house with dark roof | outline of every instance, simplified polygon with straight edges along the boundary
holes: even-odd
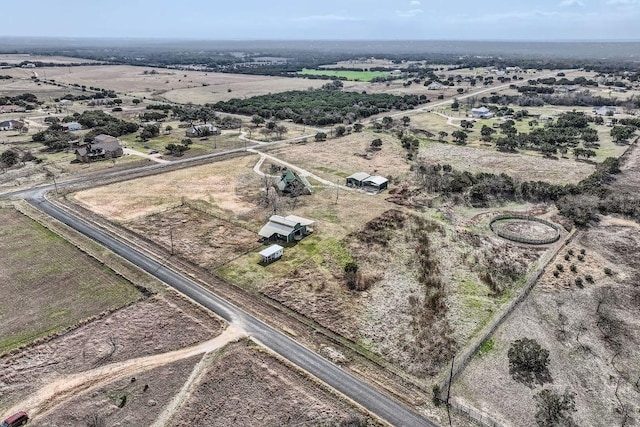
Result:
[[[481,107],[479,108],[473,108],[471,111],[472,117],[477,118],[484,119],[493,117],[494,114],[486,107]]]
[[[261,238],[267,240],[282,240],[288,243],[294,241],[300,240],[313,232],[312,226],[315,222],[305,218],[293,215],[285,217],[278,215],[272,215],[267,223],[258,233]]]
[[[92,142],[78,146],[75,151],[76,159],[81,162],[88,162],[97,160],[117,158],[123,156],[123,150],[119,140],[112,136],[103,134],[95,137]]]
[[[6,121],[0,122],[0,131],[4,131],[17,130],[21,129],[25,126],[22,122],[15,120],[10,120]]]
[[[280,179],[276,182],[276,186],[280,194],[294,197],[302,195],[312,195],[312,188],[309,182],[303,177],[290,170],[287,169],[282,172]]]

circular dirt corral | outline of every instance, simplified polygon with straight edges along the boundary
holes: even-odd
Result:
[[[560,230],[559,226],[544,220],[534,217],[501,215],[493,219],[490,224],[491,230],[499,236],[506,239],[522,243],[535,244],[547,244],[555,242],[560,238]]]

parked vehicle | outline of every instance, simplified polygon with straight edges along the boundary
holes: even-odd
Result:
[[[24,425],[28,422],[29,418],[26,412],[21,411],[4,420],[0,426],[1,427],[15,427]]]

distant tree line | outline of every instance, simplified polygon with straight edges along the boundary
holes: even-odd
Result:
[[[325,89],[302,91],[289,91],[275,94],[265,95],[244,99],[234,99],[224,102],[218,102],[212,106],[217,110],[229,113],[248,115],[257,115],[267,119],[272,119],[282,120],[289,119],[297,123],[322,126],[346,122],[354,122],[358,120],[395,109],[400,110],[412,109],[425,101],[418,95],[395,96],[388,94],[372,94],[342,91]]]

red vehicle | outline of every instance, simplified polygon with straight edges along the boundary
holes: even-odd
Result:
[[[0,427],[13,427],[25,425],[29,419],[29,418],[26,412],[21,411],[11,416],[3,421]]]

